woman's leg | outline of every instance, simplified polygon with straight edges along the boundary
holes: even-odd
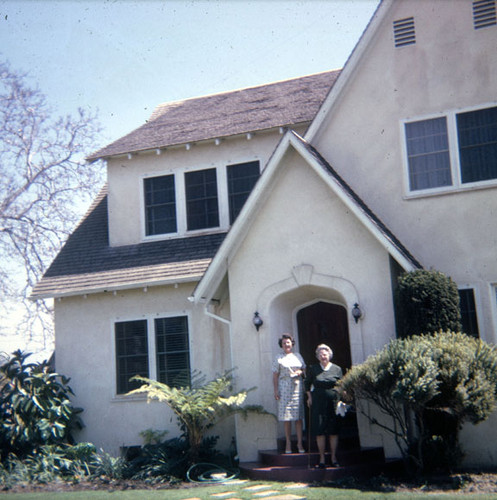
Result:
[[[336,450],[337,452],[339,436],[337,435],[330,435],[329,437],[331,456],[331,463],[333,464],[337,463]]]
[[[284,424],[285,435],[286,443],[285,452],[287,453],[291,453],[291,421],[285,421]]]
[[[325,435],[318,435],[317,437],[316,435],[316,439],[319,455],[319,463],[324,465],[325,461]]]
[[[303,449],[304,451],[302,439],[303,437],[303,424],[302,419],[298,419],[295,423],[297,438],[297,444],[298,450],[300,453]]]

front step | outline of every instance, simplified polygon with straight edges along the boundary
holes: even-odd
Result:
[[[242,474],[251,479],[257,480],[280,481],[313,482],[331,481],[347,477],[365,477],[389,471],[395,464],[385,461],[383,448],[362,448],[353,446],[345,448],[341,447],[336,455],[341,467],[333,467],[327,465],[325,469],[314,468],[319,459],[319,454],[311,449],[309,453],[298,453],[286,454],[276,450],[259,451],[259,461],[240,463],[239,467]],[[331,460],[328,453],[326,456],[328,465]]]

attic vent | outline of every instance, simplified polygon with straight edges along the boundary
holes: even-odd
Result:
[[[393,22],[394,37],[395,47],[400,47],[416,43],[415,34],[414,17],[404,18],[406,19],[397,20]]]
[[[473,16],[474,28],[478,29],[486,27],[497,24],[496,8],[496,4],[495,0],[474,0],[473,3]]]

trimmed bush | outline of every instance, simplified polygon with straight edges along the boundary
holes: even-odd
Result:
[[[497,405],[497,351],[495,347],[461,333],[449,332],[438,333],[393,340],[381,351],[367,359],[363,364],[352,367],[341,381],[340,386],[349,401],[355,402],[357,409],[373,423],[392,434],[406,463],[408,470],[415,473],[425,470],[432,465],[424,459],[427,449],[433,457],[435,450],[445,462],[436,465],[453,466],[462,456],[459,449],[458,434],[462,424],[467,421],[475,424],[488,418]],[[369,408],[362,409],[364,402],[373,402],[387,418],[377,419],[370,416]]]
[[[459,294],[457,286],[451,278],[438,271],[417,270],[402,274],[398,280],[395,296],[397,319],[397,329],[398,337],[404,338],[410,335],[428,334],[440,331],[461,331],[461,317],[459,303]]]

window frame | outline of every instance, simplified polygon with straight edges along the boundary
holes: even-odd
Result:
[[[153,171],[148,172],[140,176],[140,230],[142,242],[179,238],[204,234],[212,234],[226,231],[231,227],[229,209],[229,191],[227,175],[227,165],[259,162],[259,176],[262,172],[262,159],[256,155],[233,159],[228,157],[225,161],[213,164],[207,164]],[[217,181],[217,196],[219,219],[219,225],[215,227],[189,230],[187,226],[187,204],[185,186],[185,173],[215,169]],[[150,178],[174,175],[177,232],[146,235],[146,225],[145,180]]]
[[[473,182],[463,183],[459,153],[459,142],[457,124],[457,115],[465,113],[497,107],[497,102],[491,102],[476,106],[461,108],[455,108],[442,112],[411,117],[400,120],[401,148],[403,167],[403,177],[405,198],[414,198],[480,189],[491,188],[497,186],[497,178]],[[410,185],[410,180],[409,159],[407,145],[406,124],[440,118],[446,118],[447,128],[448,146],[450,166],[450,172],[452,180],[452,184],[444,186],[415,190],[411,190]]]
[[[191,311],[177,310],[162,313],[158,313],[143,315],[135,314],[137,315],[122,317],[116,317],[112,319],[110,328],[111,334],[111,339],[113,363],[113,374],[112,399],[116,401],[122,400],[137,399],[141,400],[146,399],[146,395],[127,396],[126,393],[119,393],[117,383],[118,383],[117,370],[118,368],[116,338],[116,324],[137,321],[146,321],[147,334],[148,364],[149,378],[153,380],[158,380],[157,350],[156,339],[155,320],[165,318],[169,318],[186,317],[187,326],[190,375],[192,374],[192,326]]]

